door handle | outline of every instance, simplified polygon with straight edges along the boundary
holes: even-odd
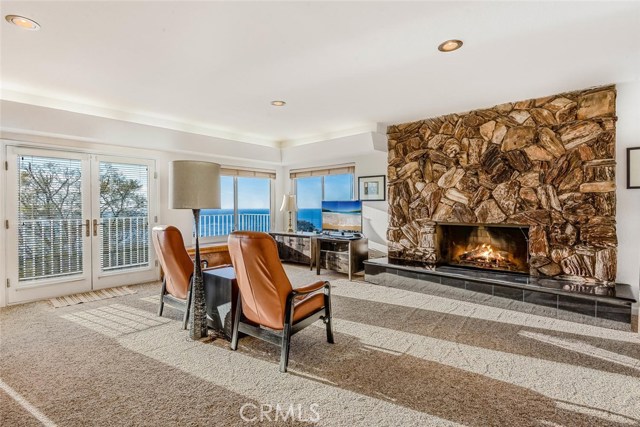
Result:
[[[97,219],[93,219],[93,236],[97,236],[98,228],[98,221]]]
[[[91,235],[90,224],[90,220],[88,219],[87,218],[85,222],[86,232],[86,237],[90,237]]]

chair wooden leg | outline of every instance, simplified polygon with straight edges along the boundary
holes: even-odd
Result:
[[[241,296],[238,291],[238,296],[236,305],[235,314],[233,321],[232,334],[231,340],[230,347],[233,351],[237,350],[239,334],[239,329],[240,319],[242,315],[241,300]]]
[[[326,330],[327,342],[332,344],[335,342],[334,339],[332,327],[332,317],[331,302],[331,298],[330,287],[328,282],[326,282],[326,287],[324,291],[324,297],[325,315],[324,322],[326,326]]]
[[[158,316],[161,317],[163,313],[164,303],[164,296],[166,292],[166,278],[164,278],[162,284],[161,292],[160,297],[160,302],[158,312]]]

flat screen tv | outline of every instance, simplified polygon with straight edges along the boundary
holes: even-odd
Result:
[[[362,232],[362,201],[322,201],[322,227],[323,231],[358,232]]]

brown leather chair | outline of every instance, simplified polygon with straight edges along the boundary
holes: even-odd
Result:
[[[239,289],[232,334],[231,349],[236,350],[240,332],[281,346],[280,371],[287,372],[291,336],[317,320],[322,319],[326,326],[327,341],[333,344],[330,286],[329,282],[319,281],[304,287],[294,289],[291,284],[280,261],[275,240],[267,233],[243,231],[232,233],[228,239],[228,246]]]
[[[158,316],[162,316],[165,301],[166,302],[172,302],[184,307],[183,329],[186,329],[189,316],[189,312],[191,295],[191,284],[194,267],[194,263],[187,253],[181,233],[179,229],[173,226],[164,226],[155,226],[152,231],[154,248],[164,274],[160,299],[160,304],[158,312]]]

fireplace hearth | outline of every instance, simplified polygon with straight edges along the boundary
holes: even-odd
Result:
[[[508,306],[510,310],[514,310],[568,320],[567,311],[581,314],[575,320],[581,322],[592,322],[604,327],[612,327],[611,320],[625,324],[625,328],[630,328],[631,320],[632,306],[636,301],[630,285],[620,283],[613,286],[596,284],[582,285],[570,280],[530,276],[516,273],[484,269],[480,270],[457,266],[445,265],[438,266],[420,261],[389,258],[378,258],[365,261],[365,280],[370,283],[388,287],[393,287],[440,296],[445,291],[447,296],[486,305],[495,305],[504,308],[505,300],[509,300]]]
[[[514,226],[439,224],[438,229],[440,248],[440,259],[442,264],[472,268],[529,274],[528,227]]]

